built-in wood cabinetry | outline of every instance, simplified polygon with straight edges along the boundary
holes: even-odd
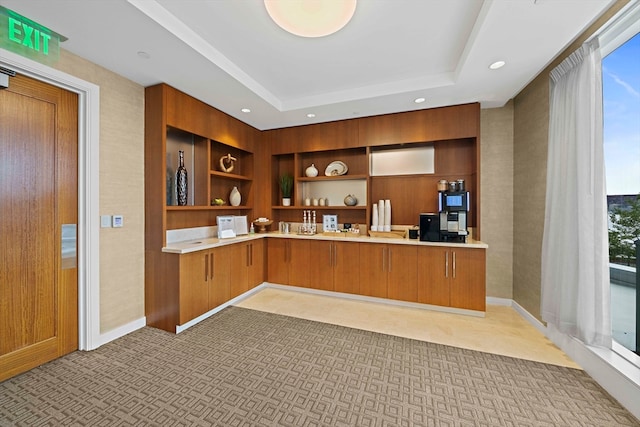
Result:
[[[344,242],[324,240],[309,241],[309,259],[307,271],[309,278],[309,287],[315,289],[356,294],[360,294],[360,281],[359,272],[361,264],[360,261],[360,244],[353,242]]]
[[[480,311],[485,311],[486,305],[485,275],[486,255],[485,249],[457,247],[418,247],[418,295],[417,302],[428,304]]]
[[[474,227],[474,238],[480,239],[480,162],[479,103],[263,131],[259,131],[222,112],[164,84],[145,88],[145,309],[148,325],[171,331],[264,281],[350,293],[484,310],[484,251],[457,249],[448,253],[457,268],[443,286],[448,288],[448,298],[422,293],[425,281],[442,281],[431,270],[421,267],[425,248],[408,245],[311,241],[307,239],[256,239],[183,255],[163,252],[169,230],[216,225],[217,215],[247,215],[249,221],[258,217],[267,217],[277,221],[302,222],[302,210],[313,209],[317,214],[317,223],[322,224],[322,214],[338,214],[340,223],[371,224],[371,205],[381,199],[391,199],[393,224],[417,225],[419,213],[437,211],[436,183],[440,179],[464,179],[471,194],[470,227]],[[372,152],[413,146],[433,145],[435,152],[434,173],[408,175],[372,176],[369,168]],[[190,194],[188,206],[175,206],[172,196],[177,151],[185,149]],[[281,206],[278,176],[290,172],[295,178],[293,206]],[[326,177],[323,171],[334,160],[344,161],[350,169],[346,175]],[[328,206],[305,206],[304,198],[324,197],[328,191],[333,192]],[[233,171],[225,172],[219,166],[220,157],[230,155],[237,159]],[[236,186],[243,197],[239,207],[228,206],[229,192]],[[344,206],[343,197],[357,192],[357,206]],[[312,163],[318,170],[318,177],[305,177],[305,170]],[[213,198],[221,198],[228,203],[224,206],[211,206]],[[476,276],[482,276],[482,287],[476,286]],[[441,258],[445,253],[435,253],[434,258]],[[439,265],[433,269],[445,270]]]
[[[360,271],[360,294],[363,295],[416,302],[417,298],[417,262],[416,247],[409,245],[381,244],[377,243],[360,243],[360,260],[362,264],[368,266]]]
[[[480,161],[479,104],[463,105],[280,129],[263,132],[265,141],[271,150],[270,172],[272,217],[277,221],[301,222],[303,209],[316,209],[319,223],[322,214],[337,214],[340,223],[371,224],[371,206],[379,200],[391,200],[393,225],[416,225],[422,212],[437,212],[437,182],[442,179],[449,180],[464,179],[466,188],[472,194],[468,225],[474,229],[474,238],[480,239]],[[372,176],[369,167],[372,153],[379,150],[408,148],[418,146],[430,146],[434,148],[434,173],[405,175],[401,172],[391,176]],[[292,206],[281,206],[281,195],[278,185],[278,177],[288,172],[295,177],[295,182]],[[335,196],[329,200],[329,206],[305,206],[304,199],[324,196],[313,188],[326,188],[327,183],[331,183]],[[323,176],[327,165],[336,159],[348,165],[347,175],[333,177]],[[360,191],[358,206],[346,207],[342,199],[353,191]],[[313,163],[319,172],[318,177],[310,178],[305,176],[305,169]]]

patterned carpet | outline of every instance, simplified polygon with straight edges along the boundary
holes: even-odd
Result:
[[[326,324],[235,307],[230,307],[185,332],[175,335],[151,328],[144,328],[90,352],[76,352],[0,384],[0,426],[13,426],[383,426],[640,426],[639,422],[583,371]]]

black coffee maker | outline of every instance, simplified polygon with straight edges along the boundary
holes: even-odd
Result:
[[[468,235],[468,215],[470,203],[469,191],[465,191],[463,179],[456,181],[450,182],[443,191],[439,186],[438,199],[438,213],[428,213],[420,214],[420,240],[425,241],[442,241],[458,243],[465,243]]]

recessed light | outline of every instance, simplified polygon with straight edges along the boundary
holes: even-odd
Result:
[[[426,101],[427,100],[423,97],[419,97],[414,100],[415,103],[422,103]]]
[[[240,110],[244,113],[249,113],[252,111],[248,108],[243,108]]]
[[[505,61],[497,61],[488,66],[492,70],[496,70],[503,67],[505,65]]]
[[[138,51],[137,54],[140,58],[145,59],[150,59],[150,54],[144,51]]]
[[[313,113],[308,113],[306,116],[309,118],[314,118],[317,116]]]

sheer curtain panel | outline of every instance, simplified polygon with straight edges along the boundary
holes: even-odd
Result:
[[[542,298],[541,303],[542,319],[560,331],[577,338],[589,345],[611,347],[611,334],[606,193],[602,128],[602,97],[601,56],[597,38],[587,43],[567,58],[551,72],[550,91],[550,114],[545,217],[542,251]]]

